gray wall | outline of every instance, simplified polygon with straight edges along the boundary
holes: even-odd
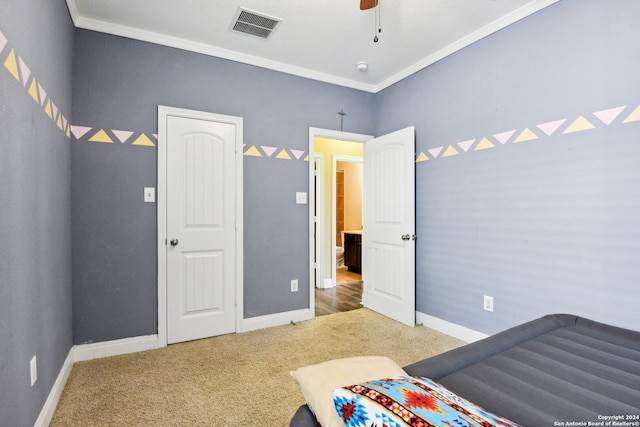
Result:
[[[27,0],[3,2],[0,17],[0,31],[8,41],[0,53],[0,63],[4,65],[12,49],[30,70],[27,74],[18,73],[19,82],[5,66],[0,66],[0,201],[0,375],[0,425],[16,427],[33,425],[72,345],[70,206],[70,141],[46,114],[45,109],[28,94],[33,78],[47,91],[47,98],[52,100],[65,117],[65,123],[71,116],[71,71],[73,30],[64,0],[48,1]],[[35,354],[38,362],[38,379],[34,386],[30,387],[29,361]]]
[[[417,310],[488,334],[548,312],[567,311],[637,329],[640,238],[638,172],[640,122],[622,123],[640,103],[637,50],[639,5],[637,1],[564,0],[461,51],[375,95],[173,49],[80,30],[76,31],[76,50],[71,69],[74,33],[64,1],[28,1],[3,3],[0,30],[9,41],[0,54],[2,63],[13,48],[33,72],[25,86],[0,66],[0,196],[3,201],[0,216],[0,368],[0,425],[32,426],[72,344],[156,333],[156,206],[142,203],[142,187],[156,185],[156,148],[88,141],[98,129],[132,131],[132,138],[157,132],[157,104],[210,111],[244,117],[245,144],[307,151],[308,126],[337,129],[339,109],[348,112],[345,131],[382,134],[409,125],[416,125],[418,151],[431,159],[417,164],[418,253]],[[307,162],[269,157],[245,157],[245,314],[246,318],[307,307],[308,297],[307,210],[293,203],[295,191],[307,190]],[[26,92],[34,75],[69,121],[93,130],[71,142]],[[620,106],[627,106],[608,126],[592,113]],[[562,133],[580,115],[595,128],[568,134]],[[39,381],[30,389],[28,363],[33,354],[38,356]],[[536,125],[566,118],[566,123],[548,137]],[[512,142],[523,129],[533,130],[540,138],[516,144]],[[495,297],[495,313],[480,310],[484,293]],[[485,136],[496,147],[476,152],[476,143]],[[501,145],[493,135],[515,129],[510,140]],[[289,293],[289,279],[299,278],[301,292]],[[477,141],[466,152],[456,143],[472,139]],[[457,156],[441,157],[448,146],[457,147]],[[443,146],[438,157],[428,151]]]
[[[437,63],[378,94],[378,135],[415,123],[417,134],[417,152],[426,154],[430,160],[417,163],[417,310],[488,334],[547,313],[570,312],[637,330],[640,320],[638,284],[640,280],[640,121],[622,123],[640,103],[640,58],[638,52],[640,1],[563,0]],[[608,126],[592,113],[621,106],[627,106]],[[593,129],[563,134],[580,115],[593,125]],[[536,125],[566,119],[556,132],[548,136]],[[537,133],[539,139],[513,143],[525,128]],[[495,311],[491,313],[482,310],[482,295],[494,296]],[[517,130],[504,145],[492,135]],[[496,147],[476,151],[477,143],[485,137]],[[466,151],[456,143],[473,139],[477,141]],[[441,157],[449,145],[457,149],[458,155]],[[428,150],[444,147],[435,159]]]
[[[275,158],[281,149],[308,151],[308,130],[309,126],[331,129],[340,128],[338,110],[346,110],[345,131],[363,133],[372,132],[374,95],[242,64],[160,46],[78,29],[74,61],[74,124],[93,128],[73,144],[73,214],[74,340],[77,344],[157,333],[156,205],[142,203],[143,186],[156,186],[157,148],[133,146],[130,142],[141,133],[149,135],[157,132],[157,105],[165,105],[243,117],[245,147],[260,146],[279,147],[271,157],[244,156],[244,318],[307,308],[309,296],[308,206],[295,204],[295,191],[308,191],[308,162],[301,159],[283,160]],[[111,130],[134,131],[131,140],[110,144],[88,141],[101,128],[115,140]],[[290,281],[293,277],[299,280],[299,293],[290,293]]]

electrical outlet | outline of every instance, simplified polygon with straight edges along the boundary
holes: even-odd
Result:
[[[291,292],[297,292],[298,290],[298,280],[296,279],[292,279],[291,282]]]
[[[484,298],[483,307],[485,311],[493,312],[494,305],[493,304],[493,297],[491,296],[486,296],[485,294]]]
[[[307,204],[307,193],[305,192],[296,192],[296,204]]]
[[[32,388],[37,380],[37,360],[35,355],[31,358],[30,365],[30,372],[31,382],[31,386]]]

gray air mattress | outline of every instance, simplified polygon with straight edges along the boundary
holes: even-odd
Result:
[[[550,315],[512,328],[487,338],[405,367],[409,375],[429,377],[461,396],[496,414],[527,427],[602,425],[607,426],[640,426],[640,332],[623,329],[571,315]],[[317,427],[314,417],[306,405],[298,409],[290,423],[290,427]]]

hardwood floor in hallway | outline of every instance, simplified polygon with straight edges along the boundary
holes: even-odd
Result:
[[[361,301],[362,301],[363,282],[360,274],[343,269],[338,269],[336,276],[336,286],[328,289],[315,289],[315,315],[320,316],[357,309],[362,307]]]
[[[353,283],[358,282],[362,282],[362,277],[360,273],[352,272],[345,268],[341,268],[336,270],[336,280],[337,284]]]

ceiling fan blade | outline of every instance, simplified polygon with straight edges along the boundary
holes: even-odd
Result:
[[[360,10],[365,10],[373,8],[377,6],[378,2],[378,0],[360,0]]]

